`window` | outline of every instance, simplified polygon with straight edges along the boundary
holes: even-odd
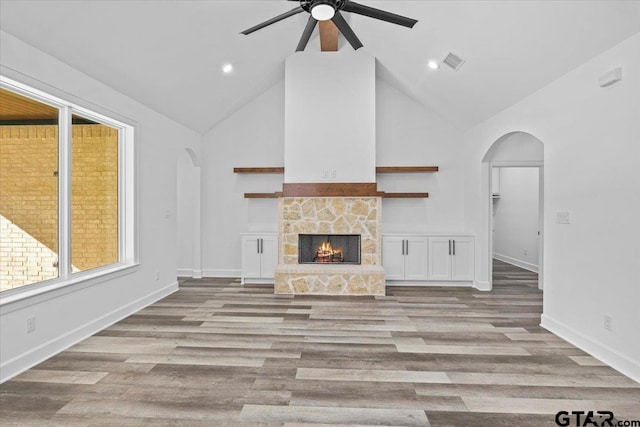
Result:
[[[54,288],[135,264],[133,224],[133,130],[132,126],[0,76],[0,292],[4,295],[18,295],[29,289]]]
[[[98,123],[74,114],[72,119],[71,180],[71,263],[72,271],[83,271],[118,262],[118,129],[113,127]]]

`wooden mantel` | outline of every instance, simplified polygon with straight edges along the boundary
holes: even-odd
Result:
[[[437,166],[378,166],[376,169],[376,173],[424,173],[439,172],[439,167]],[[234,173],[273,174],[280,174],[284,173],[284,167],[234,167]]]
[[[267,174],[284,174],[284,167],[237,167],[233,169],[234,173],[245,173],[260,174],[258,173]]]

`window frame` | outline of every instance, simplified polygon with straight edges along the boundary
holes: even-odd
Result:
[[[90,103],[76,99],[72,102],[69,95],[62,97],[51,94],[59,91],[49,88],[42,90],[15,80],[0,74],[0,87],[26,97],[58,109],[58,277],[0,292],[0,306],[33,297],[48,292],[74,285],[100,283],[111,276],[117,277],[128,271],[134,272],[139,264],[137,226],[136,127],[135,122],[95,106],[87,107]],[[71,272],[71,234],[72,133],[72,118],[74,114],[81,116],[118,130],[118,262],[74,273]]]

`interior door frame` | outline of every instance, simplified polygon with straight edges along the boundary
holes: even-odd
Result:
[[[543,291],[544,246],[544,162],[540,161],[493,161],[488,163],[488,192],[487,196],[489,201],[488,206],[488,273],[489,289],[493,289],[493,228],[494,224],[493,213],[493,174],[492,172],[494,167],[502,168],[513,167],[529,167],[538,168],[538,221],[539,225],[538,252],[538,288]]]

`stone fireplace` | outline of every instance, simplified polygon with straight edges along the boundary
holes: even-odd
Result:
[[[275,294],[369,295],[385,295],[385,279],[381,261],[381,237],[380,230],[381,197],[279,197],[280,242],[279,261],[275,275]],[[346,236],[359,236],[360,262],[300,262],[300,254],[309,248],[300,248],[300,242],[307,239],[301,237],[311,235],[333,235],[342,237],[334,240],[343,252],[349,247],[344,246]],[[311,239],[312,249],[317,247],[317,240]]]

